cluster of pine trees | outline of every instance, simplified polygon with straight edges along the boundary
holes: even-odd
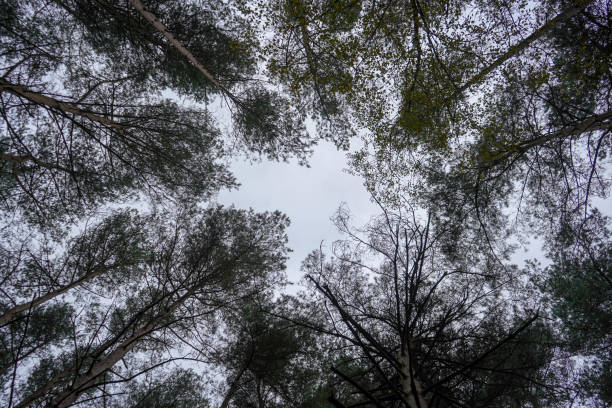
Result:
[[[612,5],[609,0],[234,0],[0,0],[0,405],[10,407],[332,408],[383,407],[428,408],[463,407],[605,407],[612,404],[612,245],[609,219],[604,213],[612,179]],[[358,137],[364,147],[350,153],[350,170],[362,178],[381,214],[362,227],[353,226],[348,208],[341,206],[332,220],[345,237],[328,251],[315,250],[302,262],[303,288],[297,297],[284,294],[288,218],[277,211],[260,213],[211,204],[218,191],[239,186],[227,167],[228,159],[242,154],[251,160],[295,160],[305,165],[317,141],[326,140],[345,150]],[[516,266],[509,261],[519,242],[540,237],[547,259]]]

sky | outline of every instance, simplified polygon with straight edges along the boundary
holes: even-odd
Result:
[[[241,185],[238,189],[221,191],[216,199],[220,204],[259,211],[267,211],[280,210],[290,218],[291,224],[287,231],[289,241],[288,245],[293,250],[287,263],[287,276],[290,282],[298,283],[302,275],[300,268],[302,262],[310,252],[319,248],[322,242],[328,250],[332,242],[343,237],[329,219],[342,203],[346,203],[352,215],[352,226],[362,226],[379,213],[378,207],[372,202],[361,177],[348,174],[345,170],[348,166],[345,152],[337,150],[333,144],[322,141],[315,147],[314,152],[309,161],[310,167],[300,166],[295,159],[288,162],[272,162],[265,159],[259,162],[252,162],[240,156],[235,157],[230,165],[230,169]],[[542,248],[544,241],[541,237],[529,236],[511,257],[511,262],[521,266],[525,260],[536,258],[547,264]],[[612,216],[612,200],[595,199],[594,203],[604,214]],[[297,287],[288,287],[287,292],[295,294]]]
[[[293,251],[287,264],[287,276],[290,281],[297,282],[301,278],[300,265],[309,253],[318,248],[323,240],[325,246],[342,237],[330,219],[342,202],[346,203],[354,216],[354,225],[361,226],[378,212],[363,184],[362,178],[348,174],[344,169],[347,167],[346,152],[338,151],[334,145],[328,142],[320,142],[309,161],[311,168],[300,166],[294,160],[287,163],[272,162],[264,160],[258,163],[251,163],[246,160],[235,159],[231,164],[231,170],[241,185],[239,189],[230,191],[224,190],[220,192],[217,201],[225,205],[233,205],[238,208],[252,208],[258,211],[280,210],[290,217],[291,224],[288,230],[289,246]]]
[[[310,252],[319,248],[322,242],[325,249],[329,249],[333,241],[343,238],[330,219],[341,204],[346,203],[352,215],[352,225],[359,227],[367,223],[371,217],[379,214],[379,208],[371,201],[370,196],[363,185],[363,178],[346,173],[347,163],[346,152],[338,151],[332,143],[322,141],[316,146],[313,154],[309,161],[310,167],[299,166],[295,159],[288,162],[275,162],[264,160],[253,163],[243,158],[235,158],[230,165],[230,169],[241,185],[238,189],[221,191],[217,197],[217,202],[223,205],[246,209],[252,208],[258,211],[268,211],[279,210],[289,216],[291,223],[287,232],[289,240],[288,245],[293,251],[287,263],[287,276],[290,282],[298,283],[303,274],[300,270],[301,263]],[[543,261],[544,255],[541,249],[543,241],[530,237],[529,241],[517,249],[511,258],[511,262],[521,265],[527,259],[537,258]],[[288,293],[295,293],[298,288],[294,286],[287,288]]]

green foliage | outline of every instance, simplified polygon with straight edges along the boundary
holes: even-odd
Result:
[[[288,108],[289,104],[287,100],[272,92],[262,89],[253,89],[247,91],[241,103],[241,108],[233,113],[236,130],[249,150],[266,156],[271,159],[286,160],[290,157],[292,152],[310,152],[315,142],[309,137],[299,113]],[[306,164],[306,155],[300,155],[299,157],[303,164]]]
[[[586,358],[580,380],[586,396],[598,398],[605,403],[610,403],[609,385],[612,381],[609,369],[612,359],[609,348],[612,326],[612,308],[610,302],[612,295],[612,245],[610,241],[609,219],[595,211],[588,219],[576,226],[566,223],[560,233],[551,249],[553,263],[542,271],[536,282],[548,301],[554,315],[561,323],[561,329],[568,350]]]
[[[205,385],[203,379],[191,370],[183,369],[175,369],[171,371],[164,371],[161,375],[151,376],[144,381],[129,383],[126,391],[128,395],[120,400],[113,400],[111,403],[113,407],[140,408],[150,407],[165,408],[207,408],[211,406],[208,400],[204,397],[203,392]]]
[[[258,297],[244,304],[226,318],[227,344],[219,358],[229,370],[230,374],[227,378],[228,388],[225,398],[231,407],[265,406],[274,407],[288,406],[309,407],[328,406],[325,401],[329,394],[322,379],[325,375],[321,370],[323,348],[318,342],[323,340],[307,328],[295,323],[302,320],[300,306],[295,299],[285,297],[273,302],[269,299]]]
[[[609,306],[609,299],[612,294],[609,282],[602,277],[591,261],[578,262],[574,260],[557,260],[554,265],[547,269],[548,276],[546,284],[551,297],[556,300],[553,311],[564,323],[564,329],[571,335],[571,345],[574,350],[587,350],[596,349],[606,344],[606,339],[612,329],[612,311]],[[608,266],[611,260],[609,255],[604,259],[598,259],[597,262]],[[603,272],[610,278],[610,270]]]
[[[41,359],[47,358],[50,346],[60,347],[65,344],[72,332],[73,328],[71,320],[74,310],[72,306],[66,303],[58,303],[49,305],[29,311],[28,313],[0,328],[0,381],[4,389],[7,381],[12,377],[12,369],[21,365],[24,360]],[[7,305],[3,304],[0,313],[3,313]]]
[[[62,4],[64,10],[81,25],[82,37],[98,52],[108,57],[112,64],[113,70],[142,78],[156,89],[172,88],[181,94],[193,96],[201,100],[207,99],[208,95],[218,93],[218,89],[181,54],[165,40],[161,34],[145,20],[127,3],[115,1],[102,3],[93,3],[81,0],[72,0]],[[146,1],[147,10],[158,16],[168,31],[194,55],[196,59],[205,63],[209,72],[228,88],[254,72],[254,62],[249,42],[239,37],[241,25],[247,25],[228,8],[213,2],[208,4],[170,0]]]
[[[458,178],[464,180],[457,194],[466,198],[460,219],[476,212],[479,225],[490,225],[485,213],[495,205],[499,211],[515,211],[517,221],[530,229],[536,227],[546,230],[557,220],[574,212],[588,213],[595,197],[606,198],[609,192],[609,184],[603,175],[609,165],[609,117],[599,119],[589,128],[590,120],[609,111],[610,77],[610,42],[609,11],[604,2],[592,2],[581,12],[551,26],[549,31],[517,53],[516,45],[530,33],[537,34],[544,21],[575,6],[573,2],[545,2],[540,9],[529,8],[525,2],[482,2],[470,7],[452,2],[426,4],[408,1],[403,10],[388,8],[375,33],[387,42],[375,48],[375,36],[367,37],[377,65],[362,56],[365,50],[353,47],[371,76],[364,86],[357,81],[352,92],[363,91],[366,95],[354,98],[355,114],[361,119],[367,144],[353,164],[353,171],[365,177],[367,186],[382,200],[402,199],[422,203],[430,190],[437,190],[448,181],[449,191]],[[446,208],[454,205],[445,196],[429,202],[426,207]],[[379,84],[389,84],[388,98],[377,99],[372,91]],[[366,33],[356,28],[352,33],[359,39]],[[381,11],[374,9],[368,16],[375,19]],[[505,209],[510,203],[518,203],[518,207]],[[494,222],[489,231],[494,232],[499,223]],[[395,73],[386,77],[383,72]]]
[[[563,120],[564,115],[572,114],[582,118],[587,113],[595,112],[607,103],[605,95],[611,86],[610,73],[612,61],[609,56],[612,49],[612,31],[608,25],[598,23],[605,20],[608,12],[603,3],[595,3],[584,12],[554,29],[552,36],[555,51],[554,62],[550,73],[556,77],[547,95],[551,106],[551,120]],[[559,3],[566,5],[561,0]]]
[[[327,0],[322,6],[322,10],[321,21],[335,31],[345,32],[353,29],[355,25],[358,21],[362,10],[362,0]]]

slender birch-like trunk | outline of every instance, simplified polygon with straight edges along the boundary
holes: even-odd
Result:
[[[166,317],[179,307],[190,297],[195,293],[196,289],[195,287],[178,299],[161,314],[137,332],[125,340],[112,352],[97,363],[86,373],[77,378],[69,388],[58,395],[53,401],[51,407],[65,408],[73,404],[82,392],[86,390],[98,376],[109,370],[140,342],[142,338],[154,331],[158,328],[159,321]]]
[[[192,53],[183,46],[167,29],[154,14],[146,10],[140,0],[129,0],[133,7],[156,29],[168,40],[170,44],[180,52],[184,56],[209,80],[223,93],[227,95],[233,102],[239,102],[238,98],[234,95],[226,88],[207,70],[204,67],[195,57]]]
[[[413,373],[412,364],[407,347],[404,351],[399,353],[399,361],[401,364],[401,387],[402,391],[407,397],[407,401],[409,408],[428,408],[428,404],[423,394],[423,388],[421,382]]]

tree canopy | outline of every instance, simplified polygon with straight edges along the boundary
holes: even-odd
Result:
[[[612,144],[612,8],[609,0],[432,0],[187,0],[0,0],[0,405],[10,407],[356,408],[535,407],[609,406],[612,402],[611,303],[612,293],[610,195]],[[214,201],[221,190],[240,187],[229,166],[230,160],[273,160],[308,165],[316,143],[326,141],[347,152],[349,172],[360,177],[380,213],[363,226],[355,226],[347,206],[341,203],[332,221],[344,238],[313,251],[302,263],[303,279],[292,296],[285,291],[289,217],[272,208],[264,212],[220,206]],[[517,247],[542,239],[541,257],[514,265]]]

